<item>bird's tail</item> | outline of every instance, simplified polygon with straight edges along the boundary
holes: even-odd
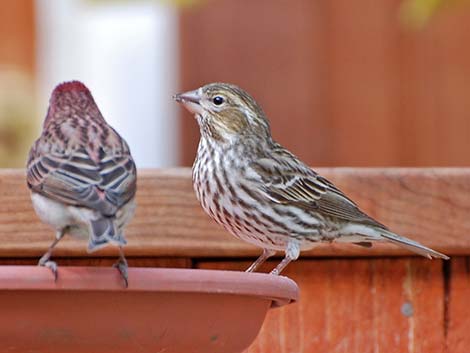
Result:
[[[398,235],[389,231],[382,229],[377,229],[381,236],[387,240],[418,254],[426,257],[430,259],[437,258],[441,258],[447,260],[450,258],[447,255],[443,254],[424,246],[417,242],[407,238]]]
[[[97,250],[103,247],[109,243],[113,243],[119,246],[123,246],[127,243],[122,232],[122,231],[116,229],[115,218],[101,218],[96,220],[91,221],[90,237],[88,247],[88,252],[92,252]]]

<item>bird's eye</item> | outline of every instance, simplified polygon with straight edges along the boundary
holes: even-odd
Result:
[[[223,104],[225,100],[224,99],[222,96],[218,95],[216,96],[215,96],[212,100],[215,105],[219,106]]]

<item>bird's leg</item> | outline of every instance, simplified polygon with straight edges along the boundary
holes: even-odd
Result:
[[[263,249],[263,252],[258,258],[245,272],[253,272],[270,257],[274,255],[275,255],[276,251],[268,249]]]
[[[298,243],[296,242],[291,242],[293,241],[289,242],[287,248],[285,252],[285,256],[284,258],[278,266],[270,272],[271,274],[275,275],[279,275],[282,271],[290,262],[295,260],[299,257],[300,253],[300,247]]]
[[[50,269],[54,275],[54,280],[57,281],[58,275],[58,270],[57,263],[53,261],[49,260],[52,254],[53,249],[62,238],[65,233],[65,229],[60,229],[62,230],[58,230],[56,234],[56,238],[53,242],[49,247],[47,251],[40,259],[38,263],[38,266],[42,266],[46,267]]]
[[[114,265],[119,271],[120,274],[125,284],[125,288],[129,287],[128,286],[128,264],[123,252],[122,246],[119,247],[119,252],[120,256],[119,259]]]

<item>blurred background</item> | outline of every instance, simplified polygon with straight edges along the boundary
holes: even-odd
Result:
[[[75,79],[83,81],[91,90],[104,116],[128,141],[139,167],[161,167],[192,164],[199,136],[196,122],[170,98],[175,92],[192,89],[212,81],[225,81],[240,85],[258,100],[271,120],[274,137],[313,166],[470,166],[470,3],[466,0],[182,0],[101,1],[97,0],[8,0],[0,2],[0,167],[23,167],[29,147],[38,135],[51,91],[58,82]]]

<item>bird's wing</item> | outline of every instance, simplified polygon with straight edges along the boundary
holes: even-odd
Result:
[[[98,211],[106,216],[112,216],[124,204],[134,196],[136,187],[136,169],[127,147],[115,155],[106,155],[100,147],[99,162],[94,161],[83,147],[70,153],[63,151],[46,151],[40,145],[45,142],[39,139],[30,151],[27,170],[27,184],[34,191],[50,198],[69,205],[86,207]]]
[[[299,160],[287,150],[278,148],[273,154],[267,158],[262,158],[253,162],[252,166],[257,173],[261,177],[263,186],[261,191],[274,202],[287,205],[295,205],[310,210],[322,213],[323,215],[347,221],[371,225],[386,229],[383,225],[373,219],[360,210],[356,204],[345,195],[332,183],[325,178],[319,175]]]
[[[130,153],[130,151],[126,143],[122,140],[123,147],[122,151],[116,155],[106,156],[101,160],[100,169],[100,174],[102,178],[100,186],[101,189],[105,190],[106,198],[107,201],[119,207],[125,204],[135,196],[136,190],[137,173],[135,164]]]

